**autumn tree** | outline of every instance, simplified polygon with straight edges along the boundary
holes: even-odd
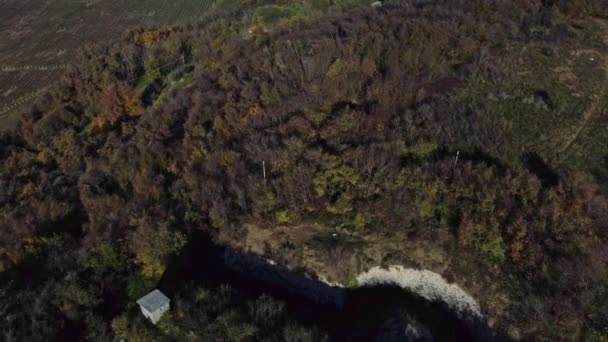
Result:
[[[114,127],[119,122],[129,117],[139,117],[143,112],[143,107],[140,96],[129,84],[123,81],[117,81],[104,88],[100,100],[100,112],[95,121],[95,126],[99,128],[104,128],[108,126]]]
[[[173,255],[181,249],[185,243],[185,237],[180,233],[169,229],[166,224],[156,224],[149,220],[145,220],[132,235],[131,243],[131,247],[135,255],[136,260],[142,267],[143,275],[148,278],[159,279],[162,275],[167,265],[169,257]]]

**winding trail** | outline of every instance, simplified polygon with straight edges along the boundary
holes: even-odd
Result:
[[[598,97],[583,114],[583,120],[576,130],[568,140],[564,147],[560,149],[558,156],[561,156],[565,154],[577,140],[582,132],[588,125],[592,118],[602,109],[601,105],[606,97],[608,88],[608,57],[603,55],[598,50],[587,50],[585,51],[576,51],[579,53],[587,53],[591,52],[601,58],[603,64],[602,68],[605,73],[605,77],[601,87],[596,96]],[[603,39],[606,45],[608,45],[608,24],[603,19],[596,19],[596,23],[601,26],[604,32]]]

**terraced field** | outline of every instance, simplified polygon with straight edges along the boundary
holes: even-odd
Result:
[[[59,77],[72,60],[75,50],[92,42],[107,41],[120,37],[127,29],[140,26],[146,27],[192,23],[199,21],[221,5],[222,0],[178,0],[172,1],[154,0],[0,0],[0,128],[10,126],[10,116],[23,105],[28,103]]]

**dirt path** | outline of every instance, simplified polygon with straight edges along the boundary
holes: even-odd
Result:
[[[563,156],[577,140],[580,135],[594,116],[602,109],[600,104],[602,104],[608,89],[608,57],[603,55],[598,50],[586,50],[582,51],[577,51],[578,54],[584,54],[591,53],[598,56],[601,60],[603,69],[606,75],[603,83],[597,94],[597,99],[593,101],[587,110],[583,114],[583,120],[576,130],[568,140],[564,147],[559,151],[558,156]],[[605,43],[608,45],[608,25],[604,20],[598,19],[596,21],[602,28],[604,32],[602,37]]]

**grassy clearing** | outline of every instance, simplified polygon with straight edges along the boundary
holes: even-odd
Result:
[[[269,227],[264,227],[253,224],[245,224],[246,236],[238,242],[225,235],[219,238],[242,249],[262,255],[266,254],[270,251],[281,260],[285,260],[291,267],[301,267],[314,270],[323,275],[330,281],[352,284],[353,276],[377,265],[399,264],[414,267],[422,267],[441,272],[446,270],[450,256],[435,245],[419,241],[410,241],[406,230],[395,231],[389,236],[373,234],[366,230],[346,230],[321,224],[316,221],[309,221],[294,225],[284,225]]]

